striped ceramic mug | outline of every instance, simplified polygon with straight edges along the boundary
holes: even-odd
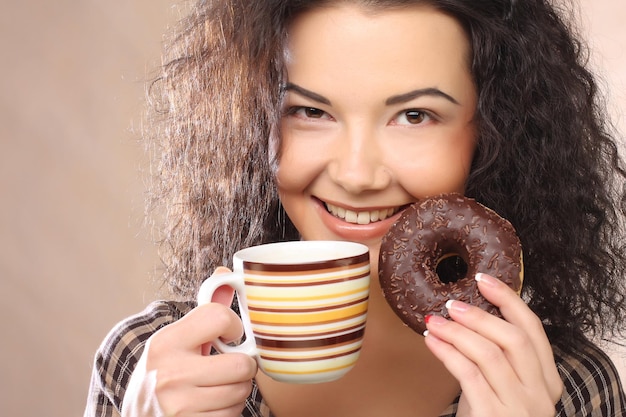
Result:
[[[370,275],[369,253],[366,245],[342,241],[294,241],[267,244],[244,249],[234,254],[233,273],[214,275],[203,283],[198,294],[198,304],[209,303],[216,288],[226,285],[233,287],[237,293],[245,335],[244,342],[233,347],[217,340],[213,342],[219,352],[243,352],[255,357],[261,370],[275,380],[292,383],[315,383],[332,381],[341,377],[353,367],[359,355],[364,333],[368,303]]]

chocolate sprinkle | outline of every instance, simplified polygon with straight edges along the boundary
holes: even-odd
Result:
[[[420,334],[426,329],[424,317],[430,314],[434,314],[449,318],[445,304],[448,299],[460,300],[479,307],[490,313],[501,317],[499,309],[483,298],[474,279],[476,273],[483,272],[499,279],[520,294],[523,277],[522,252],[521,244],[512,225],[492,210],[474,200],[455,193],[445,194],[419,201],[407,208],[382,239],[379,262],[379,277],[384,296],[391,307],[404,323]],[[437,266],[441,259],[455,254],[467,264],[467,271],[464,277],[452,282],[442,281],[437,273]]]

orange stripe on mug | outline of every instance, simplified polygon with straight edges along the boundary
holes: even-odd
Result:
[[[250,311],[249,315],[252,322],[267,323],[273,323],[303,325],[326,322],[338,319],[344,319],[348,316],[363,314],[367,312],[368,301],[364,301],[359,304],[337,309],[299,313],[295,312],[286,313],[284,312],[277,313],[267,312],[260,312]]]

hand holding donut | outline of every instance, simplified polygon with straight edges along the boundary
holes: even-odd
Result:
[[[460,383],[462,391],[457,417],[482,416],[520,416],[551,417],[555,415],[555,405],[561,396],[563,384],[556,367],[551,347],[539,319],[527,306],[517,294],[500,281],[488,275],[478,275],[478,286],[482,295],[490,302],[499,308],[504,320],[476,307],[460,301],[447,302],[451,320],[435,315],[427,317],[427,334],[425,341],[431,351]]]
[[[220,338],[227,341],[239,338],[242,334],[241,320],[229,308],[232,293],[216,294],[214,302],[197,307],[179,320],[159,330],[151,336],[133,373],[123,400],[122,417],[199,416],[239,416],[251,389],[251,381],[257,370],[256,362],[247,355],[235,353],[208,356],[210,349],[210,341]]]

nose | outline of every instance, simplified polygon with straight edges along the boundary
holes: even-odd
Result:
[[[385,188],[391,183],[391,173],[384,163],[384,151],[377,140],[375,133],[362,128],[358,129],[346,129],[345,133],[338,139],[334,157],[328,167],[330,177],[337,184],[350,193],[356,194],[368,191],[380,190]]]

